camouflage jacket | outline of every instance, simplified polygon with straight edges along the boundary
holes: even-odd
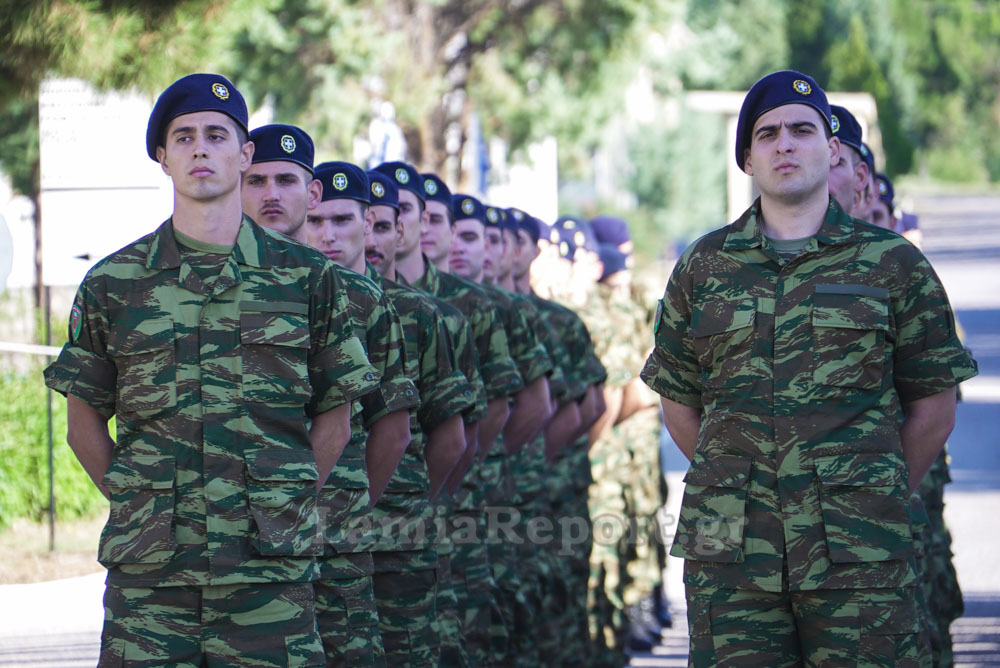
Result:
[[[455,367],[453,345],[442,314],[429,296],[416,290],[382,278],[369,266],[368,277],[382,288],[400,315],[408,358],[408,372],[420,391],[422,401],[419,412],[410,416],[411,441],[400,464],[374,509],[379,539],[374,549],[381,551],[409,551],[428,548],[435,541],[434,510],[428,497],[429,483],[425,449],[430,432],[451,417],[461,414],[475,404],[472,386]]]
[[[678,260],[658,309],[654,347],[641,376],[659,394],[703,412],[695,454],[685,479],[687,485],[672,555],[686,558],[685,579],[689,584],[780,591],[784,568],[789,590],[902,587],[913,580],[907,485],[908,472],[899,441],[902,404],[943,391],[976,374],[975,365],[956,338],[953,314],[943,287],[927,261],[911,243],[893,233],[850,218],[832,200],[823,225],[798,256],[786,262],[759,231],[759,200],[737,221],[698,240]]]
[[[544,299],[532,293],[530,297],[550,326],[557,334],[568,352],[571,365],[563,369],[568,387],[568,396],[579,401],[590,385],[602,383],[607,379],[607,371],[596,354],[590,333],[580,316],[570,309],[554,301]]]
[[[349,578],[354,574],[353,563],[339,557],[345,554],[372,551],[377,538],[370,501],[366,456],[366,443],[369,430],[373,424],[390,413],[400,411],[415,412],[421,400],[416,386],[407,372],[408,361],[402,326],[397,312],[381,289],[365,276],[342,267],[335,266],[347,293],[351,317],[356,336],[362,341],[369,359],[381,376],[380,391],[369,393],[361,397],[351,419],[351,437],[320,494],[320,507],[326,530],[326,556],[320,562],[322,578]]]
[[[515,394],[524,388],[524,382],[510,354],[508,341],[496,308],[481,286],[440,271],[425,258],[426,273],[412,285],[448,302],[460,310],[468,319],[473,332],[480,370],[488,400]]]
[[[108,418],[117,414],[117,441],[103,485],[111,491],[111,513],[100,542],[99,561],[109,568],[109,583],[116,586],[163,586],[311,580],[317,576],[315,557],[323,545],[314,489],[317,473],[306,420],[378,388],[379,374],[369,363],[350,325],[346,293],[331,263],[323,255],[243,219],[233,250],[209,288],[181,257],[171,221],[96,264],[81,284],[71,313],[69,339],[56,362],[46,370],[46,383],[55,390],[79,398]]]

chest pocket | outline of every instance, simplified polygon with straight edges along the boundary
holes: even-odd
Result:
[[[755,379],[760,367],[759,361],[754,354],[756,312],[756,300],[752,298],[738,300],[722,300],[705,302],[696,307],[692,314],[690,333],[695,354],[702,369],[702,383],[707,387],[717,387],[723,384],[730,387],[750,385]]]
[[[888,290],[866,286],[835,286],[817,285],[812,312],[812,323],[814,350],[814,362],[813,381],[821,385],[872,390],[880,388],[883,381],[886,335],[889,330]]]
[[[151,416],[177,405],[175,340],[173,322],[169,319],[151,319],[140,322],[135,328],[126,331],[116,330],[116,335],[109,345],[113,353],[118,370],[116,410],[123,413],[140,413]]]
[[[240,338],[242,346],[242,392],[244,401],[273,404],[305,404],[311,397],[311,385],[308,378],[309,329],[307,315],[288,312],[242,312],[240,316]]]

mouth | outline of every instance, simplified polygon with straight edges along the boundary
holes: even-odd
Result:
[[[366,251],[366,259],[373,262],[383,260],[385,255],[376,251]]]
[[[261,210],[261,215],[264,217],[273,217],[282,215],[286,212],[283,209],[274,207],[269,207]]]
[[[340,259],[343,254],[341,250],[324,250],[323,252],[329,259],[334,260]]]
[[[793,171],[797,169],[798,165],[794,163],[787,162],[783,162],[775,165],[775,170],[779,173],[788,173]]]
[[[209,168],[205,166],[198,166],[189,171],[189,175],[196,177],[205,177],[213,175],[214,171]]]

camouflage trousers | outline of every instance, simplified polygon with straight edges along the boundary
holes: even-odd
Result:
[[[440,653],[440,666],[448,668],[467,668],[472,665],[471,660],[465,646],[462,628],[462,621],[459,615],[459,605],[453,584],[450,545],[447,553],[439,553],[439,564],[437,573],[438,587],[437,601],[441,648]]]
[[[249,584],[144,588],[107,587],[104,598],[105,618],[102,633],[99,666],[159,667],[166,665],[197,668],[202,665],[243,667],[324,666],[323,647],[317,627],[313,583],[254,583]]]
[[[846,666],[900,668],[922,668],[930,664],[918,641],[917,613],[914,588],[798,591],[781,593],[688,586],[686,590],[690,648],[688,665],[695,668],[713,666],[757,666],[769,668],[808,666]]]
[[[599,654],[616,657],[622,654],[628,628],[628,621],[625,614],[624,593],[628,578],[623,560],[627,548],[625,544],[629,524],[622,485],[608,476],[590,486],[588,506],[593,528],[593,540],[589,562],[588,593],[587,606],[589,625],[589,635]]]
[[[923,592],[927,625],[927,634],[934,666],[951,666],[954,662],[950,624],[964,613],[964,604],[953,561],[951,546],[951,535],[944,520],[944,486],[951,481],[946,450],[942,450],[916,492],[925,510],[926,524],[920,537],[923,548],[922,559],[918,559],[918,574]]]
[[[373,579],[371,575],[353,577],[321,579],[315,583],[316,610],[327,666],[386,666],[385,650],[380,632],[378,615],[374,594]]]
[[[485,534],[485,519],[483,510],[470,511],[460,510],[455,513],[455,529],[452,533],[453,551],[451,559],[452,573],[452,586],[458,601],[459,617],[462,623],[462,633],[466,649],[473,665],[488,665],[490,658],[492,607],[496,585],[490,569]]]
[[[666,482],[661,469],[659,441],[660,420],[658,411],[647,410],[636,414],[617,427],[629,450],[628,464],[620,470],[619,477],[625,503],[625,514],[629,518],[631,537],[622,545],[623,577],[622,595],[625,606],[635,605],[660,588],[666,564],[666,550],[657,524],[659,511],[665,506],[667,493]]]
[[[374,589],[380,628],[388,665],[426,668],[438,666],[440,656],[440,631],[437,619],[437,554],[433,549],[416,553],[375,553]]]

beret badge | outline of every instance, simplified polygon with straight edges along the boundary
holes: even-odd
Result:
[[[230,95],[228,88],[223,84],[218,82],[211,85],[211,90],[215,96],[222,100],[227,100]]]
[[[812,92],[812,88],[810,84],[806,81],[801,79],[797,79],[792,84],[795,91],[803,95],[809,96]]]

